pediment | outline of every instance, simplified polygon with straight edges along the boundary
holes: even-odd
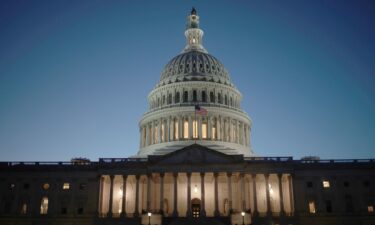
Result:
[[[165,155],[160,156],[152,155],[148,156],[148,160],[152,163],[163,164],[203,164],[230,163],[239,162],[243,161],[243,155],[228,155],[197,144],[192,145],[188,146]]]

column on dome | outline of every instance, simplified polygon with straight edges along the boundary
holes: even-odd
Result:
[[[208,116],[206,117],[207,119],[207,137],[205,137],[209,140],[213,139],[212,138],[212,116]]]
[[[223,126],[224,128],[224,124],[223,120],[224,121],[221,115],[219,120],[220,122],[218,129],[220,134],[219,133],[219,138],[217,138],[221,141],[225,141],[224,138],[224,130]]]
[[[155,123],[153,120],[151,123],[151,130],[150,135],[151,133],[150,145],[154,144],[155,143],[154,140],[154,135],[155,137],[154,133],[155,129],[154,130],[155,124]]]
[[[161,118],[159,119],[158,134],[158,143],[160,143],[164,142],[164,129],[163,118]]]
[[[178,135],[179,139],[178,137],[179,140],[183,139],[183,132],[182,134],[183,128],[183,121],[184,123],[183,118],[181,115],[178,117],[179,125],[179,130]]]
[[[197,126],[196,118],[192,118],[191,114],[190,116],[189,114],[189,135],[188,139],[192,139],[193,138],[193,134],[196,133],[197,133],[197,129],[196,124]],[[194,122],[194,126],[193,124]],[[196,135],[197,137],[197,134]]]
[[[174,121],[173,117],[169,116],[167,118],[167,123],[166,138],[166,142],[168,142],[173,141],[174,129],[173,130],[174,126]]]
[[[236,128],[237,132],[235,133],[237,133],[236,138],[236,143],[239,144],[240,144],[240,123],[237,119],[236,122],[237,127]]]
[[[199,139],[203,139],[203,138],[202,134],[203,136],[202,129],[203,131],[202,127],[203,125],[202,120],[202,116],[198,116],[196,120],[197,120],[196,123],[198,127],[198,131],[197,138]],[[206,134],[207,136],[207,133]]]

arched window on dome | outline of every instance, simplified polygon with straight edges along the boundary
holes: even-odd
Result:
[[[161,142],[164,142],[165,140],[165,128],[164,121],[162,121],[161,126]]]
[[[168,96],[168,100],[167,104],[172,104],[172,96],[171,92]]]
[[[189,123],[187,119],[184,119],[183,130],[183,137],[184,139],[188,139],[189,137]]]
[[[194,119],[193,122],[192,126],[193,124],[193,137],[194,139],[198,138],[198,124],[196,119]]]
[[[234,107],[233,106],[233,100],[231,96],[230,98],[230,106]]]
[[[180,101],[180,93],[178,92],[176,92],[175,99],[175,103],[179,103]]]
[[[202,102],[207,102],[206,91],[202,91]]]
[[[160,107],[160,98],[157,98],[157,103],[156,107]]]
[[[193,90],[193,102],[197,102],[197,91],[195,90]]]
[[[174,119],[174,124],[173,122],[174,130],[174,135],[173,133],[174,137],[174,140],[178,140],[179,138],[179,123],[178,119]]]
[[[164,94],[162,100],[162,105],[165,105],[166,103],[166,96]]]
[[[183,101],[184,103],[188,102],[188,91],[184,91],[183,97]]]
[[[210,95],[210,102],[213,103],[215,102],[214,95],[214,94],[211,90]]]
[[[225,95],[224,100],[225,105],[228,105],[228,99],[227,95]]]
[[[222,104],[222,98],[221,93],[218,93],[218,103],[221,104]]]
[[[202,139],[207,139],[208,133],[208,124],[206,120],[205,120],[203,121],[202,122],[202,126],[201,124],[202,128],[201,126],[202,132]]]
[[[213,140],[217,139],[217,123],[216,125],[217,121],[215,117],[212,121],[211,128],[211,137]]]

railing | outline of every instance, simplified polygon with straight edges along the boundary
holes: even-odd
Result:
[[[328,160],[324,159],[320,160],[322,159],[317,160],[311,159],[305,159],[301,160],[295,160],[293,161],[306,164],[313,163],[320,163],[324,164],[335,163],[374,163],[375,161],[375,159],[332,159]]]
[[[99,160],[99,164],[108,163],[116,163],[133,162],[146,162],[149,160],[146,158],[100,158]]]
[[[156,111],[168,108],[181,107],[186,106],[190,106],[194,107],[195,105],[204,106],[221,108],[225,108],[237,111],[246,114],[244,111],[239,108],[230,106],[223,104],[216,103],[200,102],[188,102],[184,103],[178,103],[170,104],[153,108],[148,110],[144,115],[146,115],[155,111]],[[194,108],[192,108],[192,111],[194,111]]]
[[[68,161],[62,162],[47,162],[49,161],[43,162],[23,162],[18,161],[14,162],[0,162],[0,166],[42,166],[46,165],[51,166],[66,166],[85,165],[93,165],[98,163],[96,162],[72,162]]]
[[[273,161],[282,162],[289,161],[293,161],[293,157],[244,157],[244,160],[247,161]]]

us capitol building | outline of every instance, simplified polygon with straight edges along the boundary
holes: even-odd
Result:
[[[241,108],[242,95],[231,81],[228,72],[220,61],[208,53],[203,46],[203,32],[199,26],[199,16],[194,8],[188,16],[185,34],[186,44],[181,53],[169,61],[162,71],[160,80],[148,96],[149,109],[140,120],[140,148],[136,155],[128,158],[102,158],[95,162],[80,158],[67,162],[0,162],[0,225],[73,225],[145,224],[159,225],[210,224],[309,225],[375,225],[375,163],[374,159],[350,160],[321,160],[314,156],[295,161],[292,157],[262,157],[255,155],[251,147],[251,119]]]

